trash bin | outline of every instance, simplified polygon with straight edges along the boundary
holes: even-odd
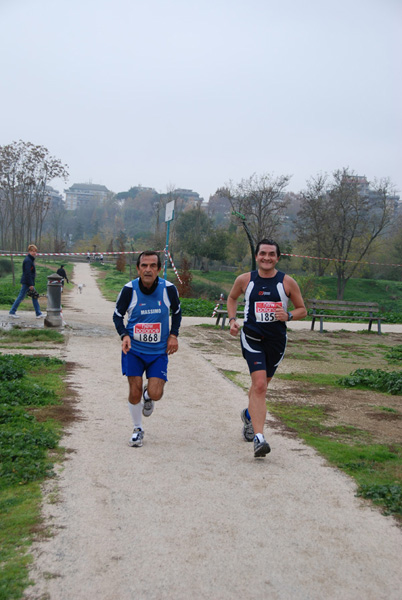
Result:
[[[47,284],[47,315],[44,320],[44,325],[48,327],[61,327],[63,323],[61,312],[62,309],[61,304],[62,282],[63,278],[57,274],[52,274],[47,277],[48,281]]]

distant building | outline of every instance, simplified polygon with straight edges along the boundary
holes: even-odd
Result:
[[[383,198],[378,192],[370,187],[370,183],[365,176],[350,176],[349,179],[352,182],[357,184],[359,194],[367,197],[370,202],[372,207],[382,207]],[[400,196],[396,194],[388,194],[388,199],[391,204],[392,202],[394,214],[397,215],[399,211],[400,203]]]
[[[229,199],[227,195],[221,194],[218,191],[216,194],[212,195],[209,199],[207,212],[209,217],[214,221],[215,225],[220,225],[229,223],[231,218],[231,214],[233,209]]]
[[[113,194],[105,185],[91,184],[73,184],[70,188],[64,191],[66,195],[65,206],[67,210],[75,210],[82,204],[88,202],[88,200],[96,200],[100,202],[104,202],[113,196]]]
[[[178,212],[190,210],[199,206],[200,206],[204,199],[197,193],[189,189],[177,188],[172,193],[173,197],[175,200],[175,211]]]
[[[51,206],[54,207],[58,207],[62,204],[63,200],[63,198],[61,194],[51,186],[46,186],[45,189],[45,196],[48,200],[49,201]]]

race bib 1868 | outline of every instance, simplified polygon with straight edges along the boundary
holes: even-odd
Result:
[[[134,339],[141,342],[156,343],[161,340],[161,323],[137,323],[134,327],[133,335]]]
[[[275,313],[275,309],[282,306],[282,302],[255,302],[255,317],[257,322],[261,322],[263,323],[276,321],[277,319]]]

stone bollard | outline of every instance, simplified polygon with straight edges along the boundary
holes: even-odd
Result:
[[[44,325],[48,327],[61,327],[63,324],[61,313],[62,308],[61,305],[62,284],[63,278],[57,274],[52,274],[47,277],[48,281],[47,286],[47,315],[44,320]]]

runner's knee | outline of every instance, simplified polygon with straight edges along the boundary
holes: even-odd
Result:
[[[253,392],[259,395],[261,394],[265,394],[267,390],[268,384],[268,382],[265,373],[259,372],[258,376],[257,374],[252,374],[252,386]]]
[[[163,395],[165,382],[162,380],[152,381],[152,379],[148,379],[148,394],[151,399],[155,401],[157,401],[161,399]]]

